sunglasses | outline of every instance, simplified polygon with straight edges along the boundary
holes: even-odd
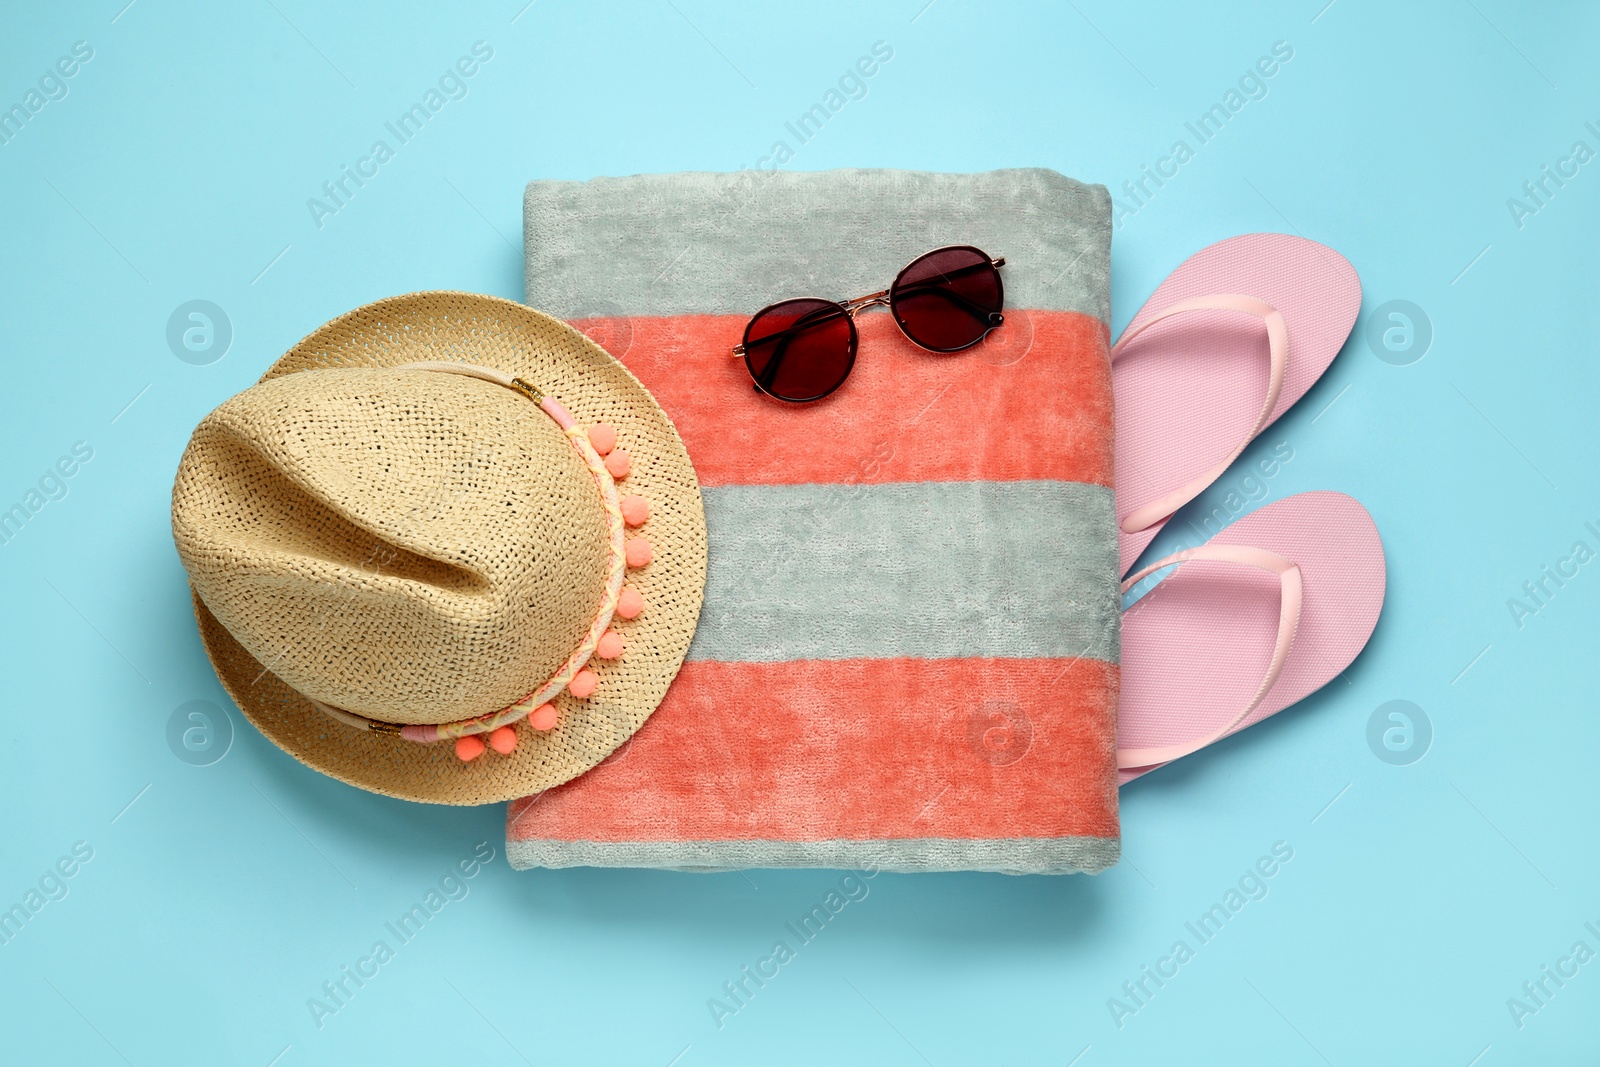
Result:
[[[854,319],[857,312],[872,306],[888,306],[902,333],[917,346],[938,353],[958,352],[974,345],[1002,324],[1003,290],[998,268],[1006,262],[972,246],[961,245],[938,248],[910,262],[886,290],[843,302],[811,298],[790,299],[766,307],[753,316],[733,354],[743,358],[756,390],[781,401],[803,403],[823,399],[843,384],[853,368],[858,340]]]

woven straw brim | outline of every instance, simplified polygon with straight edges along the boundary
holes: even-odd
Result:
[[[196,594],[195,607],[203,643],[226,691],[261,733],[310,767],[365,790],[418,802],[476,806],[526,796],[566,782],[599,763],[633,734],[662,700],[688,649],[700,612],[706,573],[706,525],[697,479],[686,449],[666,413],[625,367],[582,334],[555,319],[508,300],[466,293],[425,292],[387,298],[351,311],[308,335],[269,369],[261,381],[308,369],[328,367],[391,367],[422,360],[445,360],[490,366],[537,384],[567,407],[582,426],[604,421],[615,427],[634,460],[624,488],[649,500],[651,516],[644,529],[655,551],[652,564],[628,576],[648,606],[638,619],[614,621],[627,646],[623,657],[605,665],[603,686],[587,700],[558,696],[559,725],[544,734],[519,727],[519,743],[511,755],[488,753],[469,764],[459,761],[447,741],[424,746],[390,735],[366,732],[332,720],[265,668],[219,623]]]

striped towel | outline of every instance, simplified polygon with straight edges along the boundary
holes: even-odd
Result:
[[[1108,192],[1041,169],[962,175],[876,170],[794,173],[682,174],[530,183],[525,200],[527,303],[575,323],[627,364],[676,422],[703,484],[710,551],[704,607],[688,658],[663,703],[630,742],[581,778],[510,805],[507,855],[516,868],[586,865],[708,869],[795,866],[896,870],[1099,871],[1115,863],[1120,849],[1115,758],[1119,604],[1111,474],[1112,422],[1108,349],[1110,206]],[[972,244],[1004,258],[1005,324],[973,350],[931,355],[904,339],[887,313],[862,313],[855,372],[831,398],[813,405],[784,405],[754,393],[742,362],[729,356],[752,312],[780,299],[809,295],[845,299],[884,289],[914,257],[943,244]]]

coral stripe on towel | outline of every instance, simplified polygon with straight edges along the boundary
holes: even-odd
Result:
[[[974,349],[952,354],[930,353],[905,340],[887,313],[864,313],[857,318],[860,341],[855,366],[846,384],[818,404],[790,405],[754,393],[743,361],[730,355],[749,317],[694,315],[577,320],[572,324],[614,350],[670,413],[693,459],[702,485],[1052,479],[1111,486],[1110,393],[1106,327],[1095,317],[1072,311],[1006,309],[1007,324]]]
[[[1115,705],[1118,667],[1094,659],[960,660],[876,659],[771,663],[687,662],[662,705],[624,747],[587,774],[535,797],[512,803],[509,837],[598,842],[749,840],[804,842],[877,839],[1117,838],[1116,782],[1085,769],[1103,767],[1115,743],[1115,724],[1102,710]]]

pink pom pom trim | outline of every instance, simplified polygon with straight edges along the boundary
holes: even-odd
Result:
[[[617,441],[617,431],[609,425],[604,423],[596,423],[588,432],[588,436],[596,451],[602,456],[606,456],[615,448]]]
[[[584,669],[577,674],[569,684],[568,690],[575,698],[584,699],[592,695],[598,685],[598,675],[592,670]]]
[[[622,497],[620,505],[625,522],[630,526],[635,527],[642,525],[649,519],[650,513],[649,502],[642,496],[634,494]]]

